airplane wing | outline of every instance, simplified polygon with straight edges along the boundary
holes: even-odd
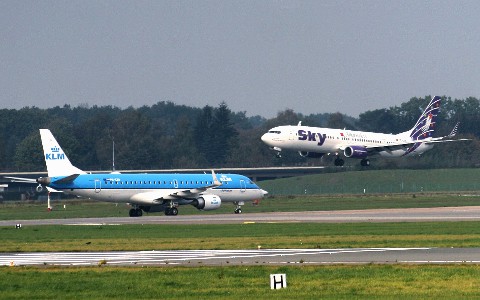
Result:
[[[411,141],[411,142],[395,144],[384,145],[372,146],[365,146],[369,156],[370,156],[383,151],[390,152],[397,150],[405,150],[409,148],[410,148],[416,144],[422,144],[420,143],[431,144],[448,142],[467,141],[472,140],[470,139],[443,139],[446,137],[441,137],[439,138],[434,138],[427,140]],[[341,151],[346,150],[344,149],[340,149]]]
[[[367,146],[366,148],[368,152],[369,156],[383,151],[390,152],[397,150],[405,150],[413,146],[417,143],[422,143],[420,142],[410,142],[408,143],[396,144],[377,146]]]
[[[369,156],[370,156],[383,151],[390,152],[401,149],[407,149],[420,142],[410,142],[406,143],[393,144],[385,145],[377,145],[373,146],[365,145],[348,145],[351,146],[359,146],[364,147],[367,151]],[[343,146],[338,148],[339,151],[343,151],[348,147],[344,146]]]
[[[212,169],[212,174],[213,184],[197,188],[176,191],[172,193],[169,193],[161,190],[141,193],[134,195],[130,198],[133,202],[159,202],[163,200],[174,200],[184,198],[193,198],[197,197],[200,193],[204,192],[209,189],[222,185],[222,183],[217,179],[216,175]]]

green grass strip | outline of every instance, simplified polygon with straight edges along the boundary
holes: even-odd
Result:
[[[231,299],[292,299],[337,299],[406,298],[451,299],[480,297],[480,266],[474,265],[362,265],[355,266],[242,266],[187,268],[160,267],[138,268],[112,267],[60,268],[6,267],[0,268],[0,299],[50,299],[54,298],[69,299]],[[269,275],[275,273],[285,273],[287,277],[287,288],[280,290],[270,290]]]
[[[20,229],[9,227],[0,227],[1,242],[0,252],[61,251],[104,251],[127,250],[165,250],[188,249],[257,249],[259,245],[263,248],[346,248],[369,247],[480,247],[480,222],[426,222],[408,223],[348,223],[344,224],[302,223],[273,224],[269,223],[212,225],[152,225],[80,226],[51,225],[45,226],[24,226]]]

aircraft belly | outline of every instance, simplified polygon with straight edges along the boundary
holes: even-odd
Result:
[[[99,201],[112,202],[128,203],[131,201],[131,197],[137,194],[146,191],[144,190],[137,190],[115,189],[96,189],[98,190],[92,189],[74,189],[73,191],[69,190],[64,190],[64,192],[82,197],[84,197]],[[151,201],[144,203],[150,204],[153,202]]]
[[[388,151],[380,151],[378,154],[382,157],[399,157],[403,155],[405,155],[406,151],[402,149],[396,149],[398,150]]]

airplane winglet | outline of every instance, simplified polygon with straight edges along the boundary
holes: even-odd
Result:
[[[456,124],[449,135],[446,137],[454,137],[456,134],[457,133],[460,122],[457,122]]]
[[[216,175],[214,171],[215,170],[211,170],[212,174],[212,177],[214,186],[219,186],[223,184],[218,180]]]

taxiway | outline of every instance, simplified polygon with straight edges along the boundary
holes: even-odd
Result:
[[[382,209],[357,210],[323,211],[281,212],[259,213],[229,214],[205,214],[201,212],[194,215],[188,215],[166,216],[160,213],[141,217],[82,218],[62,219],[11,220],[6,220],[0,221],[0,226],[15,226],[16,224],[29,225],[82,225],[137,224],[225,224],[258,223],[331,223],[372,222],[431,222],[454,221],[480,221],[480,206],[469,206],[467,207],[448,207],[426,208]]]

